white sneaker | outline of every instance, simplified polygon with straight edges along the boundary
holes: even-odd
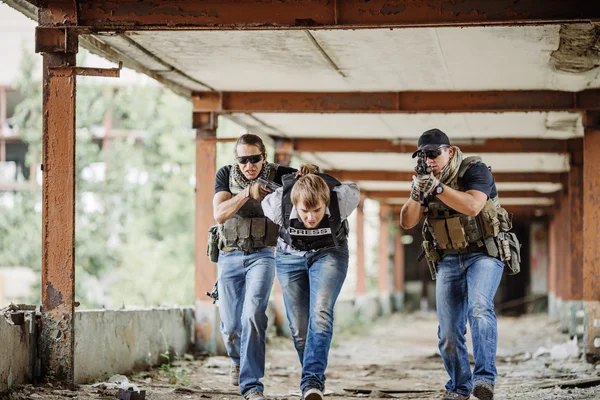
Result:
[[[303,393],[303,399],[306,400],[323,400],[323,395],[322,391],[316,388],[312,388]]]

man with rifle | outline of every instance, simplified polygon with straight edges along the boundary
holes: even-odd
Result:
[[[496,371],[497,323],[493,300],[501,279],[505,264],[513,274],[519,271],[519,244],[515,234],[509,232],[512,227],[511,218],[500,205],[494,179],[489,169],[479,157],[464,157],[460,149],[451,145],[448,136],[439,129],[431,129],[422,134],[418,142],[418,148],[413,157],[420,156],[416,170],[418,175],[414,177],[410,197],[401,212],[400,223],[403,228],[409,229],[417,225],[424,214],[423,235],[423,250],[433,277],[436,281],[436,305],[439,322],[438,332],[439,348],[445,368],[450,378],[445,387],[444,400],[467,400],[471,394],[481,400],[493,400]],[[471,329],[475,367],[471,374],[465,335],[467,318]]]

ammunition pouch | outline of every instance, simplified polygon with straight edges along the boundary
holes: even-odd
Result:
[[[521,246],[514,232],[510,232],[506,233],[502,232],[498,237],[498,246],[500,250],[500,260],[504,262],[506,267],[508,267],[508,275],[517,275],[520,271],[521,258],[520,251]]]
[[[208,238],[207,255],[212,263],[218,263],[219,253],[219,240],[218,225],[214,225],[209,228],[208,233]]]
[[[230,248],[245,251],[250,251],[270,247],[274,247],[277,245],[278,233],[278,227],[272,222],[265,217],[251,217],[246,218],[235,215],[219,226],[222,247]]]

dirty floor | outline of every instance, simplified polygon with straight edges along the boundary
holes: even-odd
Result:
[[[360,326],[336,333],[330,354],[330,362],[327,373],[327,399],[333,400],[365,397],[411,399],[439,399],[447,377],[437,350],[437,325],[434,313],[417,313],[408,315],[396,315],[380,320],[372,326]],[[499,376],[497,382],[496,399],[600,399],[600,365],[595,367],[569,355],[575,348],[566,335],[560,334],[558,324],[550,321],[544,314],[517,318],[499,318],[500,339],[497,364]],[[229,384],[229,361],[224,357],[214,357],[202,360],[192,360],[190,355],[172,365],[127,377],[131,382],[146,390],[146,398],[152,400],[195,399],[238,400],[237,388]],[[272,399],[299,399],[299,363],[290,338],[273,338],[268,343],[266,376],[263,381],[266,387],[265,394]],[[81,385],[75,392],[46,386],[37,387],[27,386],[11,394],[10,399],[63,399],[67,398],[108,400],[116,398],[116,389],[105,388],[101,385]]]

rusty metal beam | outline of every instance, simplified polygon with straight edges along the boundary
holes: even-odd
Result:
[[[558,111],[580,111],[592,109],[600,109],[600,90],[593,89],[575,93],[546,90],[517,91],[470,91],[418,92],[414,91],[398,92],[195,92],[193,96],[194,110],[199,111],[212,111],[224,113],[254,113],[265,112],[278,113],[282,112],[295,113],[444,113],[467,112]]]
[[[583,237],[585,242],[583,248],[583,295],[585,316],[584,325],[584,351],[589,362],[595,362],[600,360],[600,255],[596,248],[600,240],[600,190],[600,165],[597,161],[600,148],[600,113],[586,113],[585,119],[586,130],[584,135],[583,154]]]
[[[42,374],[73,384],[74,374],[74,318],[75,274],[75,104],[76,76],[52,76],[48,71],[54,67],[64,67],[75,66],[75,54],[44,54],[43,59],[44,76],[43,95],[43,123],[42,128],[43,160],[42,247],[42,294],[43,316],[42,341]]]
[[[556,210],[553,206],[543,206],[527,205],[523,206],[515,205],[507,205],[502,207],[514,216],[514,220],[523,219],[527,220],[531,219],[540,218],[546,218],[555,214]],[[399,204],[394,204],[390,206],[394,212],[400,212],[403,205]]]
[[[367,291],[366,283],[365,252],[365,242],[364,227],[365,223],[364,218],[364,198],[362,195],[360,202],[357,208],[356,229],[356,294],[365,294]]]
[[[390,262],[390,224],[392,216],[392,207],[387,204],[380,204],[379,217],[380,215],[379,243],[378,241],[379,257],[378,284],[378,290],[379,294],[387,294],[391,293],[391,283],[390,274],[392,266]]]
[[[416,139],[411,143],[397,143],[393,140],[381,139],[352,139],[344,138],[336,139],[330,138],[326,139],[314,138],[298,138],[294,140],[294,151],[307,152],[368,152],[413,153],[416,148]],[[511,153],[562,153],[568,151],[567,140],[551,139],[516,138],[511,139],[503,138],[494,138],[490,139],[483,139],[471,140],[471,144],[466,140],[456,142],[463,152],[472,153],[498,153],[502,152]]]
[[[79,25],[101,30],[184,29],[236,30],[241,29],[337,29],[462,26],[550,24],[600,21],[600,6],[596,1],[578,0],[549,0],[542,2],[535,0],[490,0],[431,0],[427,1],[411,0],[350,0],[346,1],[300,0],[269,1],[251,0],[242,2],[234,0],[212,0],[199,2],[191,0],[79,0]]]
[[[414,174],[414,171],[390,171],[368,170],[359,170],[355,171],[349,170],[329,170],[328,173],[341,180],[358,181],[400,181],[411,182]],[[564,183],[567,173],[534,172],[493,172],[496,182],[525,182],[534,183],[545,182]]]
[[[560,191],[557,192],[547,193],[538,192],[533,190],[518,190],[516,191],[501,191],[500,195],[503,198],[556,198],[560,193]],[[373,199],[398,198],[407,198],[411,195],[409,190],[391,190],[389,191],[381,190],[375,191],[365,191],[364,193],[366,197]]]
[[[199,115],[194,112],[194,127],[196,131],[196,174],[195,231],[195,287],[196,323],[195,327],[196,349],[216,353],[216,336],[218,332],[216,310],[212,302],[204,293],[211,292],[217,277],[216,265],[210,261],[206,254],[206,245],[208,241],[208,230],[214,223],[212,205],[214,181],[216,173],[216,136],[218,116],[211,113],[207,115]]]

